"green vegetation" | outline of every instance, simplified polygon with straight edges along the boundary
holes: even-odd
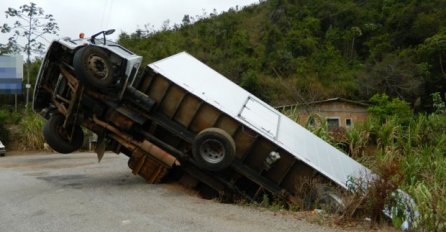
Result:
[[[167,20],[161,31],[156,31],[149,25],[132,33],[121,33],[119,42],[135,52],[144,56],[146,63],[151,62],[184,50],[195,56],[256,95],[274,105],[300,102],[331,97],[344,97],[353,99],[366,100],[377,93],[385,93],[389,96],[403,99],[421,111],[432,111],[431,93],[439,91],[443,101],[446,89],[444,60],[446,56],[446,24],[440,22],[446,21],[446,2],[442,0],[422,1],[414,0],[334,1],[312,0],[269,0],[241,9],[231,9],[220,15],[212,13],[194,17],[186,15],[180,25],[169,25]]]
[[[43,129],[44,122],[43,118],[39,115],[33,113],[29,113],[22,117],[19,123],[20,132],[19,137],[21,142],[21,146],[26,150],[42,150],[43,148],[44,140],[42,132],[42,127]]]
[[[396,199],[389,194],[397,188],[404,190],[409,193],[415,200],[421,215],[415,223],[417,231],[444,231],[446,227],[446,144],[446,116],[443,112],[445,104],[438,97],[439,93],[434,93],[433,97],[436,107],[435,111],[442,113],[420,114],[413,114],[408,107],[408,103],[398,99],[391,99],[387,95],[377,94],[370,99],[373,104],[369,109],[370,116],[367,122],[345,131],[345,140],[339,141],[327,132],[327,127],[322,124],[316,130],[313,125],[310,129],[324,135],[323,138],[334,144],[341,142],[347,144],[349,153],[352,157],[361,162],[380,175],[382,181],[369,183],[369,193],[364,197],[364,189],[359,188],[353,191],[360,193],[354,198],[344,214],[353,214],[357,211],[365,214],[374,220],[379,222],[384,204],[395,202]],[[401,211],[394,220],[394,224],[397,228],[401,223]],[[361,186],[361,183],[355,183],[356,186]]]
[[[394,197],[390,193],[399,188],[409,193],[417,203],[418,210],[421,216],[415,222],[415,231],[444,231],[446,227],[446,144],[446,117],[445,102],[441,100],[439,93],[432,93],[433,113],[428,114],[422,113],[414,114],[410,108],[408,102],[395,98],[391,98],[384,94],[376,94],[370,99],[369,118],[364,124],[356,124],[356,126],[345,131],[345,137],[328,132],[327,124],[319,119],[321,123],[307,124],[306,127],[325,140],[334,145],[343,144],[342,148],[347,150],[349,155],[371,169],[381,177],[380,181],[368,183],[361,183],[365,180],[352,180],[352,191],[358,193],[351,198],[347,200],[347,208],[340,217],[340,222],[350,218],[355,215],[362,217],[366,216],[372,218],[374,222],[380,221],[383,216],[382,211],[385,204],[398,204],[398,197]],[[403,212],[395,210],[393,224],[398,228],[403,221]],[[297,120],[299,112],[296,108],[283,113],[291,118]],[[363,188],[364,184],[368,185],[368,192]],[[309,120],[314,120],[316,115]]]
[[[15,112],[8,110],[0,109],[0,140],[5,143],[8,149],[19,150],[42,150],[44,142],[42,131],[44,121],[42,117],[32,112],[28,112],[25,108],[20,112]]]

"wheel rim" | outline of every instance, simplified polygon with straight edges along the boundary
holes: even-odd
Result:
[[[88,68],[91,72],[95,78],[100,79],[106,79],[108,75],[109,71],[105,61],[102,57],[91,55],[88,59]]]
[[[206,162],[214,164],[221,162],[224,158],[225,154],[225,149],[223,143],[215,139],[207,139],[201,144],[200,149],[200,154],[201,156]]]

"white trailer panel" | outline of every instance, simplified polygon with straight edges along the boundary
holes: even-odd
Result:
[[[184,51],[177,54],[153,63],[149,65],[154,71],[162,75],[177,85],[181,87],[247,126],[279,146],[341,186],[347,189],[347,184],[349,177],[353,177],[357,178],[371,175],[371,171],[364,166],[329,144],[287,117],[269,105],[248,92],[217,72]]]

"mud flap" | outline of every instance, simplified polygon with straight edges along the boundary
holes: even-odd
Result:
[[[98,143],[95,150],[96,153],[98,158],[98,162],[99,164],[102,159],[104,155],[106,149],[106,145],[105,141],[104,136],[99,136],[98,141]]]

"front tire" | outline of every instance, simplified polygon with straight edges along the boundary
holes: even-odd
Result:
[[[80,81],[84,83],[100,89],[104,88],[108,88],[114,84],[113,72],[111,62],[110,64],[109,58],[106,52],[100,48],[93,46],[85,46],[77,51],[74,56],[73,63],[75,70],[76,74]]]
[[[231,136],[225,131],[221,129],[217,128],[209,128],[200,132],[195,138],[192,145],[192,150],[193,156],[199,167],[207,170],[214,171],[219,171],[229,167],[232,163],[235,157],[236,148],[235,143]]]
[[[74,125],[73,136],[68,136],[71,131],[67,131],[63,126],[64,120],[64,116],[60,114],[53,114],[44,126],[43,130],[43,134],[45,139],[49,146],[59,153],[66,154],[71,153],[77,150],[82,147],[84,136],[82,130],[79,126]]]

